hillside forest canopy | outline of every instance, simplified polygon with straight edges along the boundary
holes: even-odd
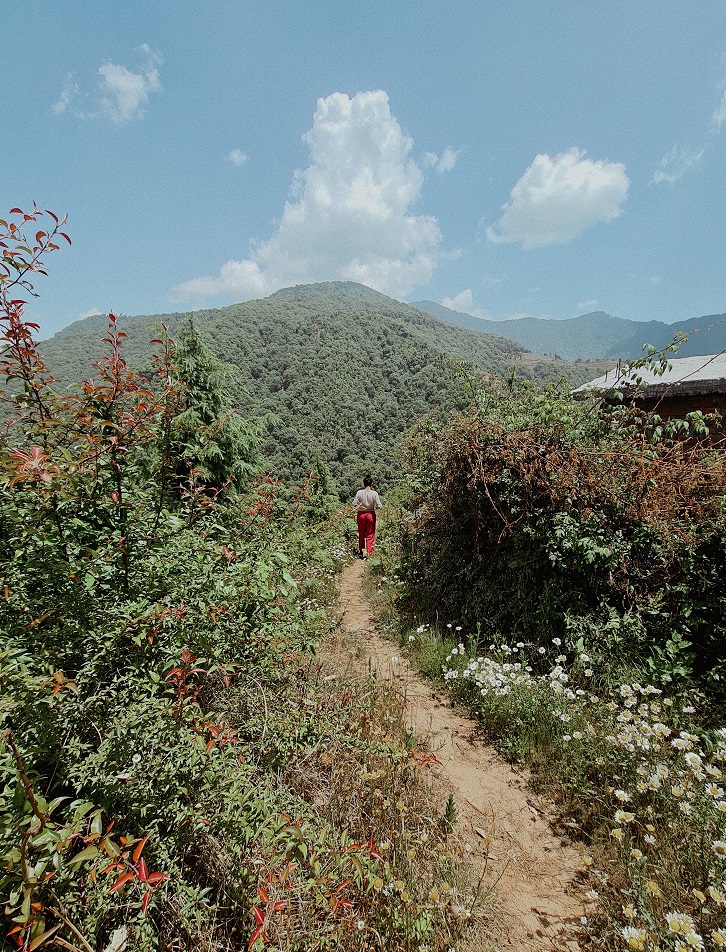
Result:
[[[577,365],[532,354],[509,340],[448,325],[414,308],[354,283],[334,283],[289,288],[266,298],[220,309],[118,320],[118,328],[128,335],[123,348],[130,365],[143,370],[152,358],[149,340],[157,336],[163,324],[173,336],[190,319],[200,337],[215,355],[230,365],[229,388],[231,404],[245,415],[266,420],[267,429],[260,446],[266,468],[282,479],[299,481],[308,470],[328,473],[331,492],[350,499],[365,472],[372,471],[383,490],[392,484],[396,468],[395,453],[401,434],[419,418],[435,414],[445,418],[466,405],[473,377],[512,375],[538,381],[567,379],[571,387],[603,373],[604,365]],[[42,345],[45,361],[61,380],[70,383],[82,381],[101,352],[100,337],[105,329],[104,317],[93,317],[70,326]]]

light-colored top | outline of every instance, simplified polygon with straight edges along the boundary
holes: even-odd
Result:
[[[367,511],[372,512],[383,507],[378,493],[373,489],[366,487],[358,491],[353,501],[353,508],[359,511]]]
[[[684,358],[670,359],[668,368],[663,373],[651,366],[631,369],[627,363],[619,365],[600,377],[575,389],[574,394],[587,394],[593,391],[607,391],[613,389],[645,389],[653,387],[663,390],[673,388],[674,394],[688,390],[692,392],[707,391],[724,392],[726,389],[726,354],[720,353],[715,355],[693,356]]]

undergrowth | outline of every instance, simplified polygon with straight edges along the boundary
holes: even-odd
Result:
[[[178,346],[163,332],[149,377],[128,367],[116,318],[110,314],[105,356],[78,390],[61,388],[46,368],[19,294],[34,294],[31,282],[63,227],[55,215],[35,209],[0,221],[0,368],[5,378],[0,436],[0,891],[7,949],[63,948],[72,952],[238,952],[242,950],[442,950],[455,946],[476,898],[462,885],[451,837],[429,805],[428,758],[412,745],[397,698],[322,669],[314,653],[334,625],[331,608],[337,571],[346,557],[345,532],[324,485],[313,472],[300,488],[284,487],[272,474],[251,478],[262,465],[255,445],[264,421],[244,421],[228,410],[227,372],[190,328]]]
[[[723,718],[723,624],[724,476],[723,442],[704,440],[704,418],[656,427],[633,407],[611,413],[579,405],[563,394],[494,389],[482,394],[474,410],[443,428],[418,428],[409,447],[409,473],[400,491],[399,530],[384,541],[375,587],[383,618],[427,675],[445,685],[454,701],[477,715],[490,741],[511,761],[530,767],[533,782],[555,799],[564,831],[582,841],[581,879],[588,903],[581,941],[599,949],[669,950],[710,949],[726,944],[726,729]]]
[[[395,576],[381,575],[380,612],[420,668],[447,687],[454,702],[478,717],[490,742],[511,761],[529,767],[534,785],[554,799],[563,831],[582,842],[582,864],[578,876],[587,906],[580,939],[599,949],[676,950],[715,948],[726,944],[726,728],[703,727],[700,704],[687,683],[666,675],[659,679],[638,678],[594,661],[585,644],[569,651],[557,636],[546,646],[501,640],[477,648],[477,635],[453,624],[442,631],[395,616]]]

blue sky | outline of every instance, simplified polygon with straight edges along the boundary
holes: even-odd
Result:
[[[36,283],[41,296],[28,310],[46,336],[90,311],[147,314],[223,305],[268,294],[280,287],[320,280],[357,280],[402,300],[430,299],[493,320],[522,315],[563,318],[598,309],[629,319],[673,321],[726,311],[726,4],[714,2],[543,0],[411,0],[203,1],[40,0],[3,10],[4,49],[11,52],[2,105],[3,139],[0,214],[33,203],[67,215],[73,246],[49,260],[49,275]]]

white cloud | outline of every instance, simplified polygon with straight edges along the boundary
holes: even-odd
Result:
[[[447,146],[440,157],[436,153],[430,152],[424,153],[423,160],[425,164],[433,168],[440,174],[450,171],[454,168],[460,151],[454,150],[451,146]]]
[[[672,185],[702,159],[705,150],[696,153],[674,146],[674,148],[661,159],[651,181],[654,185],[664,182]]]
[[[59,115],[69,112],[77,118],[92,118],[103,117],[118,125],[140,118],[151,94],[162,90],[157,67],[162,63],[162,57],[145,43],[136,49],[138,65],[136,72],[123,65],[108,62],[101,65],[98,70],[100,78],[90,95],[85,94],[72,75],[68,76],[58,100],[53,104],[53,111]]]
[[[78,320],[83,320],[90,317],[94,316],[98,316],[102,314],[102,312],[95,308],[92,308],[82,312],[78,316]]]
[[[140,54],[141,64],[137,73],[124,66],[112,63],[103,64],[98,71],[102,78],[98,90],[101,111],[115,124],[122,124],[141,116],[151,94],[162,90],[157,67],[162,61],[160,56],[151,50],[146,43],[136,50]]]
[[[581,312],[590,311],[598,305],[598,301],[594,299],[587,299],[576,304],[576,309]]]
[[[74,80],[71,73],[67,77],[58,100],[53,104],[53,111],[59,115],[67,112],[80,92],[78,85]]]
[[[713,124],[719,129],[726,119],[726,91],[724,91],[720,102],[712,117]]]
[[[553,159],[547,154],[537,155],[510,193],[510,201],[503,206],[503,213],[496,225],[486,229],[487,238],[494,243],[521,242],[523,249],[529,249],[570,241],[591,225],[618,217],[628,194],[629,182],[623,163],[589,160],[579,148],[572,148]]]
[[[486,320],[491,320],[493,319],[490,313],[484,309],[479,308],[474,305],[472,293],[471,289],[467,289],[452,298],[444,298],[441,302],[442,306],[454,311],[467,314],[471,316]]]
[[[229,161],[238,166],[244,164],[248,160],[248,156],[238,148],[235,148],[229,153],[228,158]]]
[[[441,256],[439,248],[442,237],[435,217],[411,214],[411,209],[419,197],[424,178],[422,171],[409,156],[413,143],[391,113],[388,95],[383,91],[368,91],[350,97],[340,92],[318,100],[312,127],[303,137],[310,150],[310,165],[294,175],[292,191],[274,235],[266,242],[252,242],[247,259],[229,260],[216,275],[191,279],[174,290],[177,298],[208,298],[220,295],[234,299],[258,297],[288,285],[327,280],[347,280],[359,282],[394,297],[402,297],[429,280]]]

